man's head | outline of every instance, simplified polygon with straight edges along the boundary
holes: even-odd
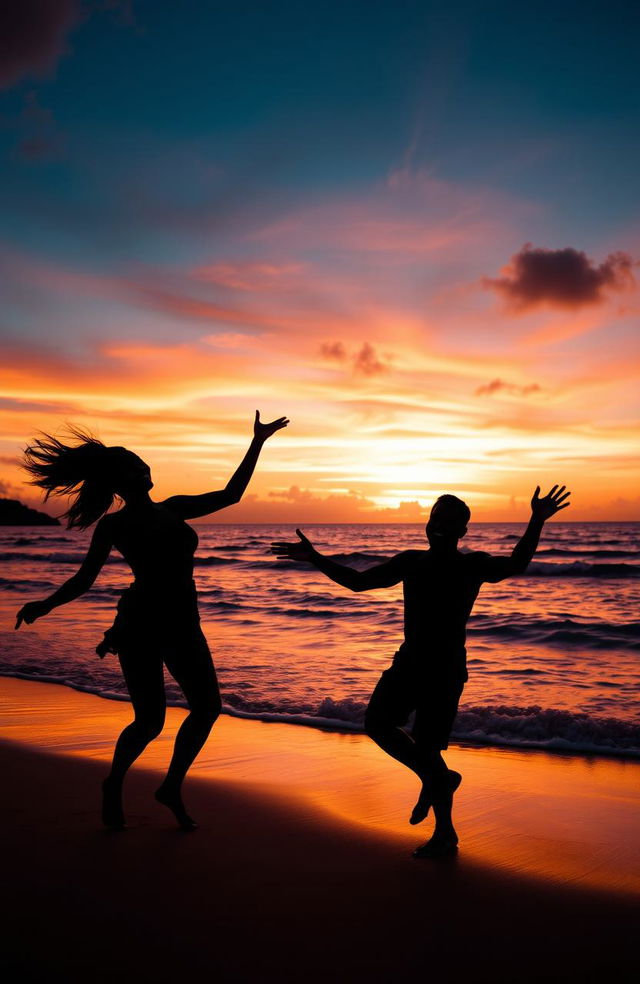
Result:
[[[439,497],[432,507],[426,529],[427,540],[432,548],[455,548],[459,539],[465,535],[470,517],[470,510],[464,501],[451,494],[444,494]]]

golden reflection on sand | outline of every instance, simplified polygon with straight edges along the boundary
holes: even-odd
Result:
[[[460,857],[522,875],[585,887],[627,892],[640,892],[640,782],[640,762],[502,749],[452,746],[447,755],[449,765],[465,776],[456,800],[456,820],[461,842]],[[279,794],[306,800],[311,822],[319,809],[395,838],[401,848],[408,851],[430,836],[431,820],[414,829],[406,822],[419,789],[417,779],[382,753],[365,736],[329,733],[310,728],[237,719],[222,715],[195,766],[192,775],[262,785]],[[132,714],[128,702],[110,701],[62,687],[6,678],[0,681],[1,737],[56,753],[76,755],[109,761],[116,736]],[[169,760],[172,741],[185,712],[178,708],[169,708],[164,734],[138,760],[142,768],[163,769]]]

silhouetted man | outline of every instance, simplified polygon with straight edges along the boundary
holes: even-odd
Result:
[[[407,550],[363,572],[342,565],[319,553],[298,529],[299,543],[274,542],[272,550],[278,557],[309,562],[335,582],[356,592],[391,586],[403,581],[405,638],[389,669],[384,671],[372,695],[365,717],[365,731],[382,749],[417,774],[423,786],[409,822],[416,824],[424,820],[433,804],[436,823],[432,838],[413,853],[417,857],[438,857],[456,852],[458,839],[452,820],[452,797],[461,780],[460,774],[448,769],[440,751],[447,748],[462,691],[467,678],[465,641],[467,622],[482,582],[496,583],[508,577],[523,573],[534,555],[545,520],[569,505],[566,488],[555,486],[541,499],[538,486],[531,501],[532,517],[525,532],[509,557],[496,557],[484,552],[459,552],[457,543],[466,533],[471,510],[455,495],[442,495],[434,504],[426,528],[429,550]],[[402,728],[415,710],[415,720],[411,736]]]

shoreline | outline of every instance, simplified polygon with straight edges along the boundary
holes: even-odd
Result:
[[[591,760],[599,759],[640,763],[640,748],[623,749],[602,745],[573,745],[561,738],[551,738],[548,743],[505,739],[493,734],[484,738],[469,736],[452,736],[450,746],[473,749],[499,749],[583,758]],[[223,702],[222,715],[241,720],[308,728],[334,734],[364,735],[364,728],[357,723],[337,718],[314,716],[305,712],[249,711],[235,708]],[[130,704],[129,696],[112,691],[102,691],[50,676],[37,677],[24,673],[0,670],[0,679],[15,679],[46,686],[62,687],[103,700]],[[167,707],[185,710],[187,706],[185,700],[174,700],[167,698]],[[603,715],[592,720],[610,721],[611,717]],[[633,726],[632,722],[621,720],[622,725]],[[548,712],[557,713],[558,709],[550,708]],[[468,709],[462,707],[462,714]]]

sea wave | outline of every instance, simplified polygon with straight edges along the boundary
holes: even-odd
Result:
[[[32,553],[21,551],[9,551],[0,553],[0,561],[8,562],[21,561],[26,561],[39,563],[60,564],[81,564],[86,554],[86,548],[74,551],[53,551],[45,553]],[[125,564],[124,559],[113,552],[105,563],[112,564]]]
[[[569,618],[544,618],[528,617],[521,614],[514,616],[494,616],[481,614],[471,616],[468,629],[471,636],[475,634],[497,638],[524,640],[530,640],[539,643],[561,643],[565,645],[579,645],[594,649],[624,646],[625,648],[640,649],[640,621],[621,622],[617,623],[602,621],[579,621]]]
[[[536,557],[545,556],[577,556],[600,557],[616,558],[625,557],[640,557],[640,550],[635,549],[631,550],[604,550],[596,548],[590,549],[586,547],[580,549],[572,548],[554,548],[538,549],[536,552]]]
[[[217,550],[224,550],[228,552],[242,552],[247,550],[248,548],[247,544],[214,544],[209,548]]]
[[[452,734],[452,741],[502,747],[515,747],[585,754],[640,758],[640,726],[614,717],[604,718],[558,709],[544,709],[537,705],[525,706],[496,705],[467,707],[460,710]],[[241,695],[228,695],[223,710],[231,715],[268,721],[298,724],[329,730],[362,732],[366,704],[350,699],[336,700],[326,696],[317,706],[305,705],[279,708],[276,702],[258,702],[258,706]]]
[[[640,725],[612,717],[597,717],[585,713],[554,709],[544,709],[537,705],[527,706],[498,705],[462,708],[457,717],[452,736],[454,739],[494,745],[508,745],[552,750],[640,757]]]
[[[640,565],[626,564],[589,563],[585,561],[575,561],[567,563],[552,563],[534,560],[529,565],[523,577],[595,577],[618,578],[640,578]],[[389,556],[363,552],[352,552],[331,555],[332,560],[346,565],[358,570],[365,570],[371,566],[390,560]]]
[[[577,560],[566,563],[542,561],[535,559],[527,567],[524,577],[640,579],[640,564],[626,563],[592,563],[585,560]],[[23,550],[0,552],[0,561],[7,562],[27,561],[32,564],[80,564],[84,558],[86,551],[82,550],[31,552]],[[360,571],[389,560],[391,555],[355,551],[329,555],[332,560]],[[207,554],[194,557],[194,567],[234,565],[243,564],[242,558]],[[251,561],[252,566],[259,563],[282,568],[300,568],[300,563],[284,560],[276,561],[266,553],[264,559]],[[582,551],[564,551],[554,548],[539,552],[538,556],[563,556],[568,553],[582,554]],[[124,565],[124,558],[113,552],[106,562],[110,565]],[[640,551],[619,551],[618,556],[640,556]],[[593,556],[595,551],[584,551],[584,555]],[[599,555],[613,556],[602,550]]]
[[[614,564],[594,564],[581,561],[575,561],[567,564],[542,562],[533,560],[529,565],[523,577],[575,577],[598,578],[611,578],[624,579],[640,577],[640,565],[634,565],[622,563]]]
[[[26,561],[33,563],[66,564],[81,564],[86,554],[86,549],[74,551],[54,551],[46,553],[31,553],[23,551],[8,551],[0,553],[0,560],[5,562]],[[235,558],[228,558],[216,556],[207,555],[194,557],[194,566],[216,566],[234,564],[238,562]],[[105,563],[122,565],[126,563],[124,558],[113,552]]]
[[[629,539],[615,538],[604,539],[600,538],[597,535],[592,537],[592,541],[596,547],[609,546],[616,546],[627,543]],[[566,531],[560,534],[560,539],[565,540],[569,540],[573,542],[580,537],[583,531],[577,531],[568,535]],[[522,533],[511,533],[503,535],[502,541],[516,541],[521,539]]]
[[[51,590],[54,586],[53,582],[46,580],[42,580],[30,579],[22,582],[12,579],[0,578],[0,591],[11,591],[12,593],[31,594],[37,590]]]
[[[330,554],[330,559],[338,563],[344,564],[357,570],[366,570],[367,568],[377,564],[383,563],[390,559],[390,555],[382,555],[373,553],[357,552]]]
[[[238,563],[237,558],[227,558],[209,555],[205,556],[198,556],[196,555],[194,559],[194,567],[203,566],[215,566],[230,565]]]
[[[452,732],[452,741],[461,743],[604,756],[640,758],[640,725],[613,717],[602,717],[555,708],[543,708],[539,705],[519,706],[497,705],[461,707]],[[287,700],[249,700],[242,694],[226,694],[222,712],[232,716],[257,720],[302,725],[332,731],[362,732],[366,703],[351,699],[336,700],[328,696],[316,703]],[[80,684],[63,677],[52,675],[38,675],[0,670],[0,675],[63,685],[107,699],[127,701],[127,694],[118,691]],[[186,706],[183,700],[170,698],[168,703],[174,706]]]

